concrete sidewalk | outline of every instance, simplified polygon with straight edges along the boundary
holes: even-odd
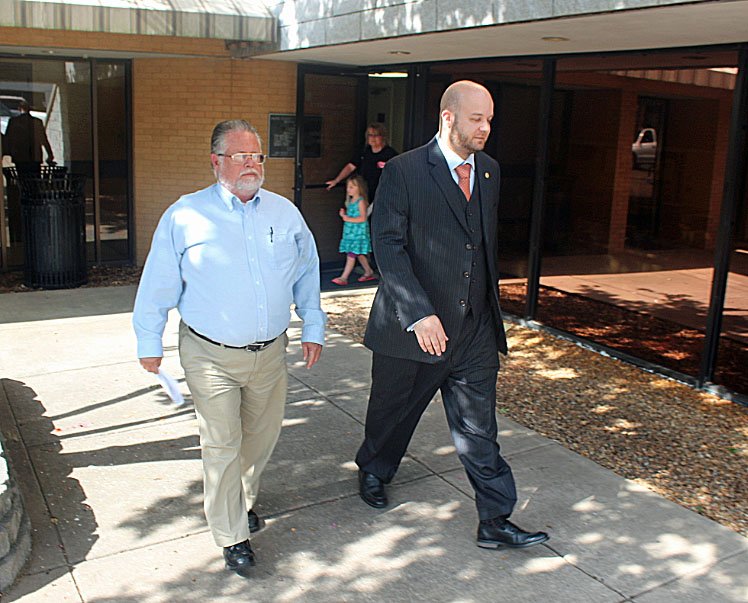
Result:
[[[135,360],[135,341],[130,325],[133,286],[0,295],[0,410],[6,450],[20,482],[33,529],[32,557],[3,601],[104,602],[205,601],[427,601],[678,602],[748,601],[748,540],[629,481],[500,416],[501,444],[517,478],[520,500],[513,519],[523,527],[550,531],[550,542],[530,549],[489,551],[474,546],[477,517],[467,480],[454,452],[438,400],[427,410],[390,492],[391,507],[378,512],[358,499],[354,455],[362,436],[369,382],[370,352],[340,335],[331,332],[321,362],[310,371],[302,367],[298,323],[291,328],[289,400],[282,435],[266,473],[256,510],[269,521],[266,529],[252,539],[258,558],[254,579],[246,580],[224,570],[220,549],[214,546],[202,513],[202,484],[196,423],[191,405],[176,409]],[[167,325],[165,369],[181,379],[176,347],[176,319]]]

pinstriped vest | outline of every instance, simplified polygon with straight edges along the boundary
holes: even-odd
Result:
[[[469,203],[465,200],[465,215],[468,226],[473,247],[470,273],[464,273],[463,278],[470,278],[470,282],[467,307],[472,309],[475,316],[479,315],[488,308],[488,290],[487,286],[488,278],[488,272],[482,230],[480,188],[475,182]]]

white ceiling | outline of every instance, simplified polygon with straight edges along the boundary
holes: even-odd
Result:
[[[589,16],[564,18],[507,25],[472,28],[270,53],[253,56],[261,59],[357,66],[399,64],[489,57],[558,55],[562,54],[702,46],[748,42],[748,0],[707,1],[689,4],[634,10],[622,10]],[[124,51],[116,49],[60,48],[37,46],[20,47],[0,45],[0,53],[28,55],[79,56],[118,58],[188,56],[183,54]],[[569,41],[559,42],[543,41],[542,37],[565,37]],[[410,54],[391,54],[398,51]],[[194,56],[203,56],[198,52]]]
[[[589,16],[456,30],[271,53],[256,57],[265,59],[346,65],[381,65],[489,57],[540,55],[666,48],[748,42],[748,0],[718,1],[635,10],[617,11]],[[542,37],[565,37],[569,41],[557,42],[544,41]],[[403,51],[410,54],[392,54]]]

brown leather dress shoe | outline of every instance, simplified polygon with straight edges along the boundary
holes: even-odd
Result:
[[[546,542],[549,538],[548,534],[542,531],[536,532],[529,532],[525,531],[506,519],[502,518],[497,518],[489,520],[481,520],[478,527],[477,542],[478,547],[495,549],[503,546],[510,548],[525,548]]]
[[[248,540],[244,541],[228,547],[224,547],[223,552],[226,569],[233,571],[245,578],[250,578],[250,568],[255,565],[255,557]]]
[[[375,508],[383,508],[388,505],[388,501],[385,490],[383,481],[378,477],[365,471],[359,470],[359,492],[361,497],[365,503]]]
[[[248,525],[250,533],[256,533],[262,530],[265,526],[265,520],[259,517],[251,508],[248,512]]]

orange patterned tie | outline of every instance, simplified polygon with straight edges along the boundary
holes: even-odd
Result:
[[[465,163],[454,168],[458,176],[458,184],[465,196],[467,201],[469,201],[471,196],[470,183],[470,176],[471,164]]]

